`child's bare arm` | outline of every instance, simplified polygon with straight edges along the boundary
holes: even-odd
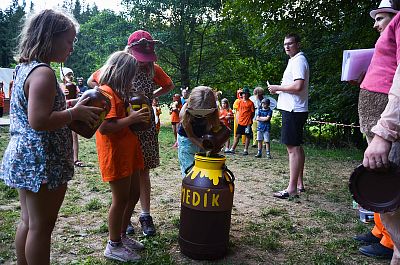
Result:
[[[31,127],[36,130],[41,131],[58,129],[68,124],[73,120],[80,120],[92,125],[96,123],[99,117],[98,115],[104,110],[100,108],[87,106],[80,104],[71,109],[59,111],[53,111],[53,107],[56,94],[56,81],[54,77],[54,73],[49,67],[37,67],[31,74],[26,81],[24,88],[25,93],[28,99],[28,120]]]
[[[117,132],[124,128],[125,128],[132,124],[136,123],[145,122],[149,122],[150,117],[149,114],[148,110],[144,108],[137,111],[132,110],[128,116],[124,118],[118,119],[106,119],[99,128],[99,132],[102,134],[108,134]]]

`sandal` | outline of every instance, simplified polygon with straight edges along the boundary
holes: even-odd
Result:
[[[84,167],[85,166],[83,162],[79,160],[76,160],[74,163],[75,166],[78,167]]]
[[[303,188],[299,188],[297,189],[299,193],[304,192],[306,191],[304,187]]]
[[[296,198],[299,196],[296,194],[292,195],[287,192],[289,191],[285,190],[281,190],[283,191],[280,191],[273,193],[273,197],[275,197],[281,199],[288,199],[292,197]]]

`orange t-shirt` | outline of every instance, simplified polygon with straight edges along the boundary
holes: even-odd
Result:
[[[5,94],[2,90],[0,93],[0,107],[4,107]]]
[[[228,109],[221,109],[219,113],[220,120],[224,123],[223,124],[229,128],[230,128],[230,123],[233,117],[233,113],[231,109],[230,108]],[[228,115],[228,113],[231,118],[227,118]]]
[[[99,165],[103,181],[105,182],[112,181],[126,177],[131,176],[136,170],[144,168],[144,162],[142,152],[138,138],[128,127],[126,127],[117,132],[104,135],[97,131],[96,134],[96,143],[98,155]],[[111,109],[105,118],[105,120],[110,119],[120,119],[126,117],[126,111],[125,104],[111,88],[106,85],[102,85],[100,88],[111,95]]]
[[[154,65],[154,75],[153,80],[155,84],[161,87],[165,87],[170,85],[172,82],[171,78],[167,75],[159,65],[155,64]]]
[[[239,115],[238,116],[238,124],[244,126],[246,126],[252,124],[252,119],[254,115],[255,110],[253,102],[249,99],[245,101],[244,100],[240,100],[238,104],[238,111]]]
[[[176,109],[172,110],[171,108],[171,123],[179,123],[180,121],[179,114],[182,107],[182,104],[180,104],[179,101],[176,107]],[[174,101],[171,105],[175,103],[177,101]]]

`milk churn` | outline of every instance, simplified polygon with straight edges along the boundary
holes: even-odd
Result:
[[[226,157],[215,153],[208,157],[205,153],[197,153],[195,156],[195,162],[193,167],[188,169],[187,176],[182,180],[181,197],[181,208],[179,238],[179,243],[181,252],[190,258],[204,260],[209,260],[221,258],[227,253],[228,247],[231,218],[231,213],[233,204],[234,186],[234,176],[231,171],[227,169],[225,163]]]
[[[92,137],[98,128],[104,120],[105,116],[107,115],[111,108],[111,102],[110,100],[111,96],[104,91],[97,87],[94,89],[90,89],[84,92],[80,98],[78,102],[79,102],[87,98],[90,98],[85,105],[97,107],[105,109],[100,115],[98,122],[94,126],[90,126],[86,123],[82,121],[78,120],[72,121],[68,127],[80,135],[88,139]]]

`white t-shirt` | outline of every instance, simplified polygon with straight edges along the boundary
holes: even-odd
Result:
[[[304,80],[304,88],[299,92],[295,94],[285,92],[281,91],[278,98],[277,108],[283,110],[291,112],[308,112],[308,97],[309,75],[309,66],[303,52],[298,52],[294,57],[290,58],[282,79],[281,85],[288,85],[293,83],[297,80],[300,79]]]

